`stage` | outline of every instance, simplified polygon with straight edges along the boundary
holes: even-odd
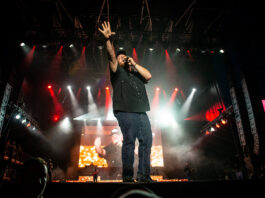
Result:
[[[243,196],[248,194],[252,197],[261,193],[263,194],[264,180],[235,180],[233,181],[208,181],[168,182],[142,183],[132,183],[112,182],[106,183],[104,182],[100,183],[86,182],[88,183],[78,182],[56,182],[48,183],[45,192],[45,197],[111,197],[111,195],[119,189],[124,188],[128,188],[130,189],[135,188],[140,185],[148,188],[161,197],[170,197],[191,196],[216,197],[236,195],[238,197]],[[3,185],[6,192],[12,192],[15,188],[16,184],[12,183],[6,183]]]

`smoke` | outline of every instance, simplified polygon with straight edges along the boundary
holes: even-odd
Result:
[[[55,165],[56,163],[55,170],[54,168],[52,174],[53,176],[53,180],[63,180],[61,181],[68,180],[74,180],[78,179],[78,167],[79,150],[79,146],[73,144],[73,145],[67,148],[65,147],[63,150],[61,147],[60,151],[57,151],[55,155]],[[64,153],[64,154],[62,153],[63,151]]]
[[[224,179],[224,175],[227,170],[231,168],[229,162],[229,158],[220,158],[220,156],[215,156],[217,152],[215,149],[210,151],[204,148],[204,145],[207,144],[207,137],[205,135],[194,140],[183,141],[178,143],[174,145],[168,145],[163,147],[164,151],[165,167],[163,173],[167,178],[185,178],[184,169],[185,165],[188,163],[192,170],[192,175],[193,179]]]
[[[53,168],[52,175],[53,180],[64,180],[66,177],[66,172],[64,170],[57,166],[54,170]]]
[[[178,145],[164,148],[165,150],[164,152],[169,156],[173,156],[176,161],[173,162],[168,164],[169,168],[175,169],[177,165],[178,168],[183,168],[187,161],[188,162],[194,164],[199,162],[201,161],[203,157],[200,151],[196,150],[193,149],[193,145],[191,144],[182,144]]]
[[[78,179],[76,168],[77,167],[71,167],[73,166],[67,167],[67,170],[65,170],[57,166],[52,172],[52,176],[53,180],[58,180],[62,181],[69,180],[73,180]]]
[[[194,140],[192,140],[185,135],[181,131],[180,135],[182,136],[178,136],[178,141],[170,142],[167,140],[165,141],[168,141],[166,145],[165,144],[163,145],[164,155],[165,167],[163,173],[166,177],[171,178],[183,178],[185,177],[184,172],[184,168],[187,163],[188,163],[193,170],[197,169],[203,165],[206,161],[208,161],[206,156],[205,156],[203,151],[201,150],[199,145],[202,143],[203,137],[199,137],[198,139]],[[171,136],[169,140],[172,140]]]

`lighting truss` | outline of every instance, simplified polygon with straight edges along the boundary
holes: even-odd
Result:
[[[211,132],[215,131],[219,128],[222,126],[220,125],[223,125],[227,123],[227,120],[228,116],[232,114],[233,110],[232,106],[229,106],[225,111],[220,113],[220,114],[217,118],[210,122],[209,122],[205,125],[204,125],[200,131],[201,133],[205,133],[207,131],[211,131]],[[217,129],[215,130],[211,130],[212,128]],[[217,126],[216,125],[220,126],[220,127],[215,127]],[[222,122],[225,121],[225,123]]]

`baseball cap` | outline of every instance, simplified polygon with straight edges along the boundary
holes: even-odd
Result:
[[[122,55],[120,54],[126,55],[126,51],[124,50],[119,50],[116,54],[116,58],[120,55]]]

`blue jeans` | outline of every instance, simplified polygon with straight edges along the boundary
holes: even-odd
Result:
[[[144,178],[150,176],[150,158],[152,143],[152,134],[150,122],[148,117],[146,113],[142,113],[122,112],[118,111],[113,113],[117,119],[123,135],[122,155],[123,173],[122,171],[123,178],[133,178],[133,170],[134,158],[135,142],[137,137],[139,142],[139,146],[138,151],[139,162],[137,174],[137,178]]]

